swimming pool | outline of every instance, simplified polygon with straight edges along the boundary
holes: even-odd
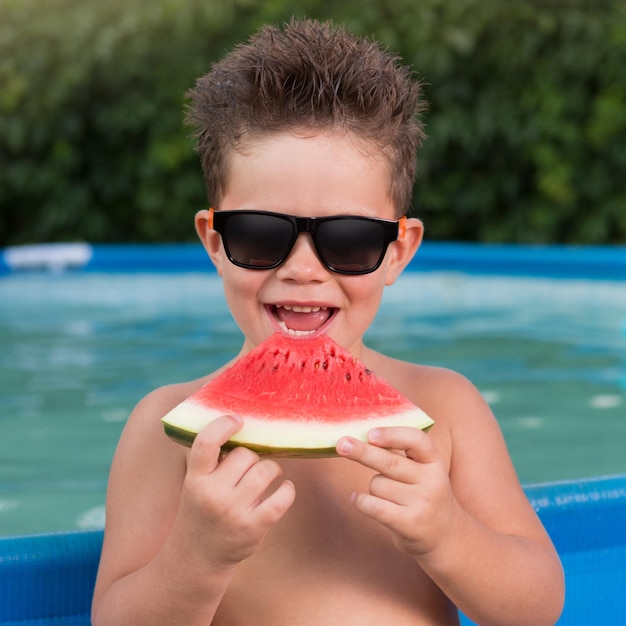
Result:
[[[44,255],[26,249],[0,279],[0,419],[3,427],[0,442],[0,535],[102,526],[107,469],[126,417],[139,398],[155,386],[202,375],[231,357],[239,348],[241,337],[224,304],[220,284],[198,246],[139,247],[120,248],[53,247]],[[622,250],[575,251],[469,246],[429,245],[395,287],[388,289],[379,315],[368,335],[369,344],[401,358],[451,367],[469,376],[489,401],[500,422],[521,479],[526,483],[626,473],[626,334],[626,253]],[[78,265],[81,271],[60,271]]]

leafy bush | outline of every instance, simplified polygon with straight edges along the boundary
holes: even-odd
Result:
[[[5,18],[0,33],[0,144],[7,157],[0,173],[0,205],[3,215],[0,238],[7,242],[83,239],[93,241],[114,241],[176,239],[190,237],[193,211],[202,203],[203,187],[192,145],[182,127],[183,95],[225,45],[223,26],[233,20],[226,3],[216,2],[156,0],[109,0],[105,2],[66,0],[0,0],[0,12]]]
[[[191,215],[206,202],[199,167],[182,122],[183,94],[210,63],[264,22],[284,22],[292,13],[344,22],[360,33],[372,34],[413,65],[426,81],[428,139],[420,157],[420,178],[415,190],[415,213],[424,218],[429,238],[490,241],[608,243],[626,242],[626,195],[623,179],[626,168],[626,4],[619,0],[373,0],[191,0],[0,0],[0,244],[58,240],[121,241],[187,240],[192,236]]]
[[[375,32],[416,68],[428,83],[426,95],[431,107],[427,118],[429,137],[421,154],[421,177],[415,190],[416,212],[425,219],[429,238],[521,242],[547,242],[626,243],[626,64],[626,4],[621,0],[476,0],[395,0],[382,12],[379,1],[365,2],[357,23],[359,30]]]

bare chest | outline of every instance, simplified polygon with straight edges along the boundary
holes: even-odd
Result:
[[[396,549],[388,530],[361,515],[351,506],[350,495],[354,491],[367,489],[372,473],[340,459],[284,462],[285,475],[296,484],[297,498],[291,510],[268,535],[259,550],[241,566],[219,609],[214,622],[216,626],[228,624],[286,625],[341,624],[378,625],[383,622],[404,625],[458,624],[456,613],[445,597],[414,561]]]

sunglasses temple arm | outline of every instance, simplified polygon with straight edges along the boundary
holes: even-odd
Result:
[[[404,216],[399,220],[398,225],[398,240],[403,240],[406,234],[406,224],[407,220],[406,216]]]
[[[209,230],[213,230],[214,214],[215,210],[212,206],[210,209],[209,207],[209,214],[208,219],[207,226]]]

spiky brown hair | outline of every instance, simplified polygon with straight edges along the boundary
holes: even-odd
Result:
[[[383,50],[376,42],[352,34],[345,27],[326,22],[293,19],[281,29],[274,26],[263,27],[244,44],[239,45],[202,77],[188,93],[190,100],[186,120],[195,129],[196,147],[201,159],[209,200],[218,206],[227,182],[229,155],[245,146],[247,140],[271,133],[303,131],[340,131],[354,134],[383,155],[389,165],[390,177],[389,192],[399,215],[408,212],[416,170],[416,153],[425,135],[419,115],[424,106],[420,96],[421,84],[410,69],[400,63],[400,58]]]

